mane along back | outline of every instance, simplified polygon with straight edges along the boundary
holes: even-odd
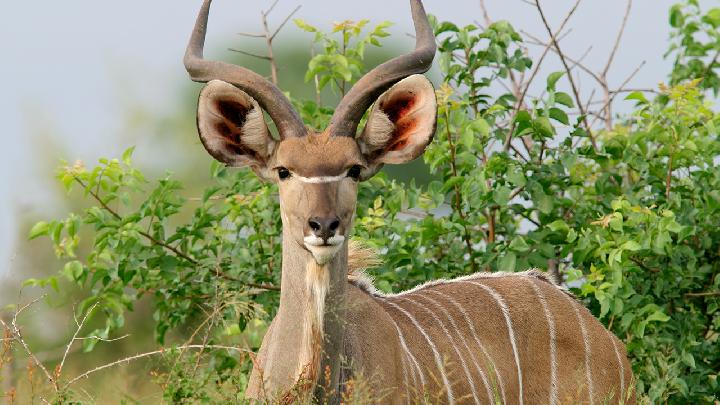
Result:
[[[386,294],[379,290],[375,287],[373,277],[367,274],[366,270],[372,268],[378,267],[382,264],[382,260],[375,249],[356,239],[351,239],[348,246],[348,282],[365,292],[373,296],[385,296],[402,295],[419,291],[426,288],[455,282],[507,277],[531,277],[547,283],[554,286],[574,298],[576,297],[547,273],[535,268],[520,272],[479,272],[451,279],[442,279],[432,280],[417,286],[411,289],[393,294]]]

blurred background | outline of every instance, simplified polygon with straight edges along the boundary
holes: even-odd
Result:
[[[37,292],[20,286],[25,278],[49,276],[61,267],[47,238],[27,241],[29,227],[38,220],[61,217],[86,205],[77,194],[68,198],[53,174],[61,160],[93,165],[99,157],[118,157],[129,147],[136,146],[135,161],[150,179],[169,170],[188,187],[182,193],[193,197],[210,178],[209,159],[199,143],[195,128],[195,102],[200,86],[189,81],[182,65],[184,49],[201,0],[171,0],[107,2],[72,0],[57,2],[27,0],[4,5],[4,20],[0,27],[0,48],[3,52],[0,75],[5,81],[0,106],[4,152],[0,164],[0,307],[20,301]],[[413,46],[412,25],[406,0],[322,1],[280,0],[268,18],[272,30],[300,5],[295,17],[328,31],[334,22],[367,18],[373,23],[388,20],[394,23],[384,47],[368,49],[369,67]],[[651,0],[634,1],[624,36],[607,80],[619,84],[644,61],[643,68],[626,87],[633,88],[655,88],[666,76],[672,62],[663,59],[668,37],[667,10],[670,3]],[[228,47],[264,54],[264,40],[236,35],[261,31],[261,11],[271,6],[272,1],[214,0],[206,48],[206,57],[242,63],[264,74],[269,74],[267,63],[229,51]],[[603,67],[623,17],[626,1],[583,2],[567,27],[568,35],[562,38],[563,50],[574,57],[584,56],[585,65]],[[312,98],[313,85],[302,80],[310,55],[311,35],[300,30],[290,21],[282,30],[274,43],[281,87],[296,96]],[[41,324],[43,333],[35,336],[33,344],[51,348],[46,358],[53,358],[62,347],[56,343],[69,334],[67,306],[73,295],[71,291],[62,297],[49,297],[50,309],[40,307],[32,313],[35,327]],[[486,0],[487,13],[494,20],[506,20],[540,38],[548,37],[533,5],[522,0]],[[457,24],[484,23],[480,0],[424,0],[428,13]],[[551,26],[557,27],[575,1],[555,0],[543,4]],[[134,338],[122,344],[137,351],[154,343],[136,330]],[[543,64],[539,78],[562,68],[554,59]],[[112,358],[118,346],[113,347],[92,356]],[[544,50],[530,45],[533,61]],[[151,313],[140,309],[131,315],[138,319]],[[138,384],[137,379],[124,378],[124,385]],[[128,392],[127,387],[116,387],[114,392]],[[624,112],[620,102],[615,112]]]

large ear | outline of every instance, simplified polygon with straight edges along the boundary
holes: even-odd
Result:
[[[408,77],[397,83],[381,95],[373,106],[366,125],[358,140],[362,151],[370,165],[378,169],[385,163],[396,164],[408,162],[420,156],[433,137],[436,125],[437,105],[434,89],[429,80],[422,75],[417,74]]]
[[[231,166],[250,166],[257,172],[263,171],[275,146],[275,142],[270,135],[264,119],[262,109],[254,99],[231,84],[218,80],[213,80],[208,83],[200,93],[198,105],[197,121],[200,138],[207,151],[217,160]]]

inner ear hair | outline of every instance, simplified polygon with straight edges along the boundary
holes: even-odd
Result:
[[[255,103],[254,108],[248,113],[242,128],[242,142],[250,148],[265,157],[269,154],[268,148],[270,144],[269,140],[271,139],[267,126],[264,120],[264,116],[261,108]]]
[[[270,134],[264,119],[263,111],[256,101],[246,93],[230,84],[219,80],[214,80],[209,82],[201,92],[198,105],[198,127],[201,140],[208,152],[216,159],[230,166],[264,166],[271,153],[275,143]]]
[[[375,113],[371,113],[361,136],[363,140],[362,146],[364,147],[363,153],[371,153],[384,148],[390,141],[396,126],[390,119],[387,113],[379,109],[373,112]]]
[[[416,74],[408,77],[398,82],[383,93],[374,104],[369,114],[367,123],[358,140],[361,150],[370,164],[375,165],[384,163],[395,164],[405,163],[414,159],[421,155],[428,144],[432,139],[435,129],[437,110],[437,104],[433,87],[429,80],[422,75]]]

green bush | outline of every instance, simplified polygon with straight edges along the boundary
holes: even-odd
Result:
[[[719,397],[720,343],[720,228],[719,114],[712,109],[710,94],[717,95],[720,8],[703,13],[695,0],[671,7],[672,42],[669,52],[675,59],[668,86],[625,96],[636,107],[614,123],[610,105],[623,88],[605,94],[608,100],[598,112],[587,111],[566,71],[547,75],[540,98],[525,94],[543,60],[531,61],[524,50],[527,45],[509,23],[500,20],[482,28],[435,21],[442,77],[437,88],[439,110],[436,136],[423,158],[431,181],[403,184],[382,173],[361,186],[354,236],[380,249],[384,263],[372,272],[380,289],[395,292],[432,279],[485,271],[520,271],[532,267],[547,269],[563,279],[602,322],[626,343],[637,381],[637,391],[647,402],[711,403]],[[131,149],[120,160],[100,160],[99,166],[63,165],[57,178],[69,189],[80,189],[95,205],[64,220],[37,223],[29,236],[50,236],[58,256],[67,261],[59,276],[83,288],[88,296],[76,312],[101,311],[106,323],[86,335],[108,339],[124,327],[124,316],[142,296],[152,297],[157,344],[166,344],[167,331],[193,326],[189,340],[210,344],[244,344],[256,350],[263,329],[276,311],[280,269],[280,224],[275,185],[261,184],[249,170],[232,171],[215,164],[210,169],[215,181],[197,199],[182,197],[182,184],[169,176],[150,182],[131,164]],[[319,90],[326,85],[340,91],[360,77],[365,45],[378,45],[387,23],[362,36],[365,23],[344,22],[328,34],[298,20],[298,26],[313,34],[321,50],[311,61],[306,80],[317,85],[317,100],[293,100],[307,124],[320,127],[328,121],[333,109],[319,103]],[[203,372],[189,374],[178,359],[165,372],[181,382],[161,385],[168,401],[211,400],[215,397],[197,384],[245,383],[250,360],[215,350],[202,361]],[[26,282],[60,289],[58,277]],[[80,234],[92,242],[86,253],[76,254]],[[88,352],[99,339],[83,340]],[[508,84],[508,91],[497,91],[500,80]],[[559,91],[560,84],[573,91]]]

